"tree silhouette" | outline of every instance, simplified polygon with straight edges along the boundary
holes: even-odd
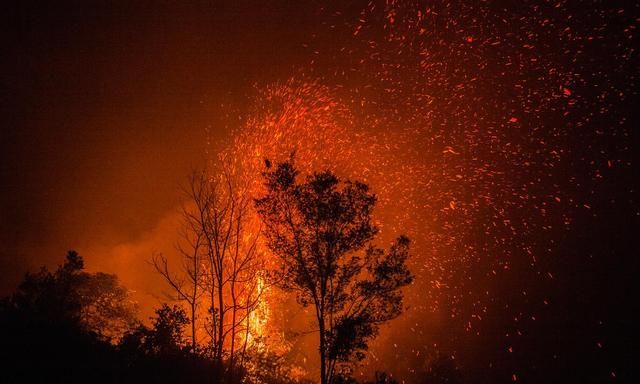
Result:
[[[171,287],[174,294],[172,298],[177,300],[186,302],[190,312],[190,323],[191,351],[195,353],[198,349],[197,334],[198,311],[200,308],[200,302],[204,293],[203,280],[205,271],[203,266],[204,258],[202,253],[203,243],[203,236],[202,232],[192,227],[186,208],[183,213],[186,223],[181,234],[183,242],[187,244],[178,243],[177,247],[181,260],[180,271],[177,273],[170,271],[169,263],[167,258],[163,254],[157,253],[152,256],[152,263],[155,269],[166,281]]]
[[[190,338],[185,335],[185,329],[191,322],[182,306],[163,304],[155,312],[155,316],[150,318],[150,326],[141,324],[135,329],[124,336],[117,347],[120,359],[125,363],[122,369],[123,382],[136,383],[142,382],[175,383],[198,383],[214,381],[220,382],[220,370],[213,366],[211,356],[200,351],[192,351],[190,343]]]
[[[409,238],[400,235],[387,253],[371,244],[378,231],[371,217],[376,198],[365,183],[349,180],[341,181],[331,170],[312,174],[303,182],[298,182],[298,172],[291,159],[272,168],[270,162],[266,161],[265,182],[267,194],[254,202],[265,225],[264,233],[268,247],[281,260],[280,269],[273,271],[276,279],[283,288],[296,292],[300,304],[314,307],[319,333],[320,372],[321,384],[332,384],[339,363],[344,369],[352,359],[362,360],[370,340],[376,335],[380,324],[396,317],[402,312],[402,287],[410,284],[413,278],[406,265],[409,254]]]
[[[165,355],[178,354],[186,351],[186,342],[183,335],[184,329],[190,322],[188,317],[183,308],[176,305],[170,306],[164,303],[160,308],[155,311],[156,316],[151,318],[152,324],[151,329],[141,324],[133,331],[126,334],[121,341],[120,345],[123,350],[134,351],[147,355]]]
[[[14,294],[0,301],[0,337],[2,344],[0,351],[0,360],[3,364],[3,378],[5,382],[112,382],[118,371],[118,360],[112,342],[117,341],[125,331],[132,328],[136,322],[135,315],[135,306],[129,297],[127,290],[119,285],[116,275],[85,272],[83,258],[73,251],[69,251],[64,263],[52,272],[45,268],[35,273],[27,273]]]
[[[27,314],[32,318],[42,318],[51,321],[63,321],[76,324],[87,331],[91,332],[108,341],[119,338],[128,330],[135,326],[137,306],[129,297],[128,290],[119,284],[117,276],[100,272],[96,273],[91,273],[84,271],[84,260],[76,251],[69,251],[63,264],[52,273],[45,268],[36,273],[27,273],[24,280],[19,286],[17,291],[10,299],[11,303],[15,310]]]
[[[229,381],[233,381],[234,367],[244,363],[249,342],[251,313],[255,311],[265,287],[259,277],[263,261],[257,247],[259,229],[252,230],[252,217],[250,213],[252,201],[245,186],[241,185],[234,177],[228,164],[222,162],[216,167],[197,170],[190,175],[185,191],[189,201],[183,208],[182,240],[178,245],[181,263],[171,268],[169,260],[161,254],[154,255],[152,261],[157,272],[163,276],[174,292],[174,298],[187,303],[190,313],[192,351],[197,351],[196,330],[199,324],[210,336],[209,349],[217,366],[223,366],[223,358],[227,356]],[[208,319],[197,321],[200,304],[208,301]]]

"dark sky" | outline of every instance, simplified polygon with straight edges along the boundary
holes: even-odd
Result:
[[[214,122],[220,103],[239,103],[255,81],[264,83],[289,74],[303,56],[303,43],[314,26],[316,7],[303,6],[300,2],[256,2],[240,1],[218,2],[134,2],[76,1],[50,2],[12,1],[3,3],[1,12],[2,44],[0,91],[2,114],[2,172],[0,269],[18,272],[2,281],[1,287],[4,292],[25,269],[56,260],[69,248],[82,248],[96,242],[106,244],[131,240],[150,228],[178,202],[177,187],[191,167],[197,166],[203,157],[207,128],[214,139],[225,130]]]

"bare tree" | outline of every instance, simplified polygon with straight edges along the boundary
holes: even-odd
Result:
[[[302,182],[297,179],[298,173],[292,161],[279,164],[272,170],[268,161],[265,176],[266,195],[255,202],[259,214],[263,219],[267,244],[275,256],[281,259],[281,268],[273,272],[280,278],[282,288],[296,292],[298,301],[304,306],[314,306],[319,334],[320,372],[321,384],[331,384],[337,374],[336,368],[339,363],[346,369],[350,360],[363,358],[369,342],[377,333],[379,325],[398,316],[402,311],[402,287],[410,284],[413,278],[406,265],[409,254],[409,239],[403,236],[399,237],[387,253],[371,244],[378,231],[372,220],[372,212],[376,199],[365,183],[342,181],[330,171],[315,173]]]
[[[193,172],[190,177],[187,192],[191,201],[183,210],[185,226],[183,237],[188,245],[179,248],[183,263],[182,273],[180,279],[170,273],[167,260],[160,255],[153,258],[156,269],[168,282],[179,298],[188,304],[192,312],[192,339],[196,348],[196,318],[200,302],[207,301],[208,316],[204,327],[210,338],[210,350],[215,362],[220,364],[226,356],[230,364],[229,376],[233,376],[233,368],[237,362],[237,353],[241,354],[241,364],[247,349],[251,314],[259,303],[263,289],[257,280],[262,267],[262,259],[257,249],[259,228],[254,225],[251,214],[252,202],[245,188],[240,187],[227,166],[223,166],[214,174],[205,169]]]
[[[177,249],[181,259],[180,273],[176,275],[171,273],[167,258],[163,255],[158,253],[153,255],[152,259],[152,263],[157,272],[162,276],[172,288],[178,300],[186,302],[189,310],[190,318],[191,348],[192,352],[196,352],[198,347],[197,338],[197,322],[201,299],[203,295],[202,283],[204,272],[201,257],[203,242],[203,235],[193,224],[189,219],[188,209],[186,207],[182,209],[185,223],[182,233],[183,240],[186,244],[178,244]]]

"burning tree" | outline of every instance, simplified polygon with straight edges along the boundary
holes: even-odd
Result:
[[[298,172],[291,159],[272,168],[270,162],[266,161],[267,170],[264,174],[267,194],[254,202],[265,226],[264,233],[268,247],[281,261],[279,269],[273,271],[277,282],[285,289],[295,292],[300,305],[314,307],[319,334],[320,372],[321,384],[331,384],[338,373],[337,366],[347,367],[349,361],[363,359],[370,340],[376,336],[380,324],[396,317],[402,312],[402,297],[401,288],[411,283],[413,278],[405,263],[409,255],[409,238],[400,235],[387,253],[371,244],[378,231],[372,219],[372,210],[377,200],[366,184],[355,181],[341,181],[331,170],[312,174],[303,182],[298,181]]]
[[[249,342],[252,314],[259,304],[264,288],[260,275],[262,260],[257,248],[259,228],[253,231],[250,213],[251,201],[246,190],[237,184],[229,167],[222,165],[217,173],[211,173],[206,169],[194,172],[190,177],[187,192],[191,202],[183,210],[184,223],[183,244],[178,248],[182,261],[182,270],[175,274],[170,271],[167,258],[160,255],[153,256],[154,266],[174,290],[178,299],[187,303],[191,313],[192,347],[196,350],[196,318],[200,304],[206,301],[208,309],[207,321],[200,321],[210,340],[209,349],[215,362],[220,366],[224,358],[228,359],[230,369],[228,374],[232,376],[238,353],[242,364]]]

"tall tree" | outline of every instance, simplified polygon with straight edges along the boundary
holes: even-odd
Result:
[[[376,336],[379,325],[398,316],[403,311],[401,288],[411,283],[413,278],[406,265],[409,254],[409,238],[400,235],[387,253],[371,244],[379,230],[371,218],[376,199],[365,183],[347,180],[342,181],[331,171],[314,173],[301,183],[292,159],[272,168],[270,162],[266,161],[267,169],[264,173],[266,194],[254,202],[264,224],[264,233],[268,247],[281,260],[280,268],[273,272],[282,288],[296,292],[298,301],[304,306],[314,306],[319,334],[320,375],[321,384],[331,384],[338,373],[336,367],[348,368],[348,363],[354,359],[361,360],[370,340]]]
[[[206,298],[209,308],[209,318],[204,327],[210,337],[210,347],[214,359],[220,366],[224,356],[228,356],[231,376],[239,352],[242,360],[246,351],[250,323],[249,319],[259,302],[263,289],[257,277],[262,269],[262,261],[257,246],[259,228],[253,230],[250,213],[251,201],[245,189],[238,185],[228,167],[222,164],[213,172],[206,168],[192,173],[187,190],[191,203],[184,209],[184,237],[188,242],[179,248],[183,263],[183,274],[171,275],[166,257],[158,256],[154,257],[154,265],[174,289],[178,297],[188,303],[192,311],[192,340],[195,340],[195,314],[198,303]]]
[[[183,209],[183,227],[181,233],[181,240],[176,246],[180,259],[179,272],[171,271],[167,257],[159,253],[153,255],[152,263],[157,272],[167,281],[174,293],[173,298],[187,303],[190,314],[190,328],[191,350],[194,354],[198,350],[197,333],[197,326],[201,300],[204,293],[203,285],[205,273],[203,248],[204,242],[204,235],[198,223],[191,219],[191,211],[187,205]]]

